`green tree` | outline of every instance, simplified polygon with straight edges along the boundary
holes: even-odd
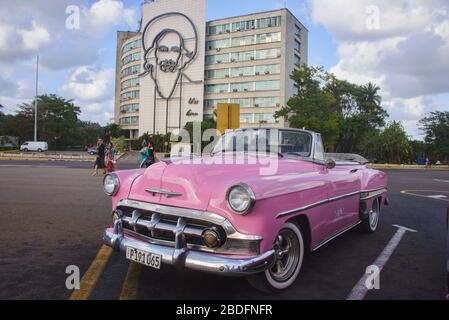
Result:
[[[446,164],[449,160],[449,111],[436,111],[431,113],[419,121],[421,130],[423,130],[425,134],[425,141],[429,146],[429,156],[437,160],[444,161]]]
[[[385,124],[385,120],[388,115],[381,105],[381,99],[378,93],[380,88],[370,82],[364,86],[359,86],[343,80],[337,79],[333,74],[326,72],[321,68],[303,66],[291,75],[298,89],[298,93],[288,101],[287,106],[275,113],[275,118],[284,117],[292,127],[309,129],[321,133],[327,150],[338,152],[360,152],[362,146],[366,140]]]
[[[215,129],[217,128],[217,124],[215,118],[207,118],[200,122],[201,128],[201,140],[205,131],[209,129]],[[198,147],[193,146],[193,140],[194,136],[193,134],[194,126],[194,122],[188,122],[184,127],[184,128],[189,134],[191,141],[193,150],[198,150]],[[208,145],[212,141],[214,137],[211,137],[209,141],[201,141],[201,152],[207,144]]]
[[[48,95],[42,95],[37,97],[38,109],[37,123],[38,125],[38,139],[49,143],[50,148],[54,148],[58,149],[64,146],[71,146],[76,145],[77,140],[78,120],[78,116],[80,113],[80,108],[74,105],[73,100],[68,100],[53,94]],[[19,136],[21,141],[32,139],[34,130],[34,100],[30,103],[24,103],[18,106],[19,110],[11,124],[10,130],[12,135]]]
[[[112,124],[109,124],[104,127],[104,133],[105,137],[113,138],[117,138],[123,136],[124,136],[124,130],[118,125],[114,123],[110,123]]]
[[[411,161],[412,149],[408,137],[402,125],[399,122],[393,121],[388,124],[380,136],[380,144],[379,146],[381,158],[387,162],[396,163],[405,163]]]
[[[304,65],[298,70],[293,72],[291,76],[298,89],[298,93],[289,100],[286,106],[275,113],[275,118],[283,117],[289,123],[291,127],[300,128],[321,132],[325,145],[327,149],[332,149],[338,141],[338,123],[337,102],[335,96],[323,87],[323,84],[329,80],[329,74],[324,72],[322,68],[310,67]]]

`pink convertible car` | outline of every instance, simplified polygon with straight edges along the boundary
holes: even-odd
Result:
[[[381,210],[387,203],[387,178],[384,173],[367,167],[366,162],[361,156],[342,154],[325,154],[320,134],[298,129],[241,129],[225,133],[207,156],[172,159],[159,162],[149,168],[118,172],[105,176],[104,191],[112,197],[112,227],[105,230],[103,237],[104,243],[125,254],[128,259],[156,269],[169,265],[222,275],[245,276],[253,286],[264,291],[278,291],[290,287],[299,276],[306,252],[316,250],[339,235],[357,226],[366,233],[376,232]]]

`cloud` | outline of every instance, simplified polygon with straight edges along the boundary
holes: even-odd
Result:
[[[61,94],[81,102],[97,103],[113,97],[114,93],[114,87],[115,73],[114,69],[97,70],[88,66],[83,66],[74,70],[74,71],[70,76],[68,80],[60,89]]]
[[[417,133],[416,122],[428,112],[436,109],[433,96],[441,94],[449,93],[449,81],[447,81],[449,72],[449,2],[444,0],[310,0],[314,24],[323,25],[337,42],[339,62],[330,70],[339,77],[361,84],[371,81],[381,86],[384,103],[388,110],[392,119],[407,121],[407,129]],[[445,108],[449,109],[447,102]]]
[[[125,8],[123,2],[119,1],[111,0],[99,0],[93,4],[90,8],[84,10],[84,14],[87,20],[87,23],[92,27],[94,27],[97,32],[101,30],[108,29],[109,27],[123,23],[128,25],[128,26],[136,28],[137,24],[136,11],[130,8]]]
[[[2,2],[0,9],[0,60],[10,63],[27,59],[38,54],[42,56],[42,66],[54,70],[63,70],[78,66],[89,64],[98,59],[103,37],[109,35],[113,27],[135,30],[137,26],[137,9],[125,7],[122,1],[114,0],[100,0],[93,2],[89,7],[84,0],[71,0],[43,1],[33,0],[31,1],[18,1]],[[66,23],[74,15],[78,14],[79,28],[68,28]],[[65,12],[68,7],[77,8],[76,12]]]
[[[38,50],[50,43],[50,34],[48,30],[34,21],[32,21],[30,28],[15,28],[10,25],[4,25],[0,24],[0,59],[5,60],[18,59],[29,56]]]
[[[59,88],[60,94],[68,98],[73,99],[76,104],[80,107],[82,112],[81,119],[91,121],[98,122],[102,124],[108,123],[113,113],[114,107],[115,69],[99,69],[89,66],[83,66],[75,69],[69,76],[67,81]]]

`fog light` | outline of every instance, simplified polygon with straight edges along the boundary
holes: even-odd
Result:
[[[219,235],[218,232],[213,229],[206,229],[202,234],[202,238],[203,242],[206,246],[210,248],[214,248],[218,247],[221,243],[221,240]]]

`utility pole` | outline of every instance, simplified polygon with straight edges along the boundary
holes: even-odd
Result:
[[[35,102],[35,109],[34,134],[34,141],[37,141],[37,111],[38,89],[38,79],[39,61],[39,56],[37,56],[36,65],[36,83]]]

